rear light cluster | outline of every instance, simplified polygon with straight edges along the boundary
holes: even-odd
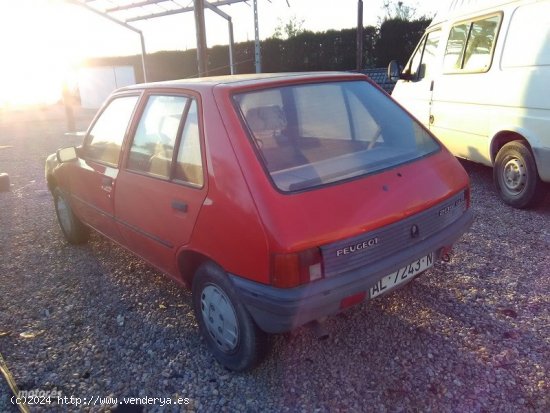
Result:
[[[313,248],[296,253],[280,254],[273,254],[272,258],[271,281],[273,286],[281,288],[290,288],[309,283],[323,278],[323,268],[321,252],[319,248]]]

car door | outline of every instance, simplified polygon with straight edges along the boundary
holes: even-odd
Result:
[[[391,95],[422,123],[427,127],[430,125],[431,105],[432,94],[434,86],[434,78],[437,71],[437,62],[436,58],[441,34],[441,30],[437,29],[428,33],[424,36],[410,60],[404,73],[408,78],[405,80],[401,80]]]
[[[73,164],[69,175],[71,202],[76,214],[85,222],[96,230],[117,241],[121,238],[114,220],[113,192],[115,188],[119,170],[119,163],[122,145],[139,98],[137,94],[116,96],[106,105],[94,122],[85,138],[83,146],[79,151],[79,159]]]
[[[150,93],[146,98],[146,102],[125,157],[125,167],[121,169],[115,191],[115,215],[126,244],[135,252],[166,273],[176,276],[178,272],[175,258],[177,249],[189,242],[193,228],[201,206],[206,196],[206,183],[204,178],[199,109],[199,102],[197,97],[165,93]]]

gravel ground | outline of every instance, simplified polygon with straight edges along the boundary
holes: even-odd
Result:
[[[303,328],[290,335],[273,336],[271,352],[264,363],[250,373],[234,374],[217,365],[201,340],[192,311],[190,294],[116,245],[94,234],[89,244],[81,247],[68,246],[63,240],[43,177],[44,157],[59,147],[73,144],[74,138],[63,136],[64,121],[60,109],[14,115],[0,112],[0,172],[9,172],[13,190],[0,195],[0,349],[21,390],[60,390],[63,397],[100,398],[131,396],[140,397],[189,398],[189,404],[178,407],[144,406],[144,412],[185,411],[293,411],[316,412],[332,411],[513,412],[549,412],[550,294],[550,196],[537,210],[521,211],[504,206],[493,192],[490,169],[464,162],[472,180],[475,224],[457,245],[451,263],[442,263],[392,295],[367,302],[327,321],[328,340],[317,341],[309,328]],[[93,406],[58,405],[32,406],[32,411],[106,411],[118,409],[100,403]],[[0,412],[16,412],[6,383],[0,379]],[[90,114],[81,114],[77,124],[84,128]]]

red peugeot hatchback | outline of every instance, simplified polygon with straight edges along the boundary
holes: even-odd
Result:
[[[222,364],[235,371],[250,368],[260,359],[266,333],[280,333],[334,314],[351,305],[379,296],[406,282],[447,256],[452,245],[471,224],[469,180],[461,165],[425,128],[363,75],[342,73],[249,75],[145,84],[124,88],[113,93],[94,119],[80,147],[60,149],[46,161],[46,176],[63,234],[70,243],[86,242],[91,227],[192,289],[194,309],[201,332],[211,351]]]

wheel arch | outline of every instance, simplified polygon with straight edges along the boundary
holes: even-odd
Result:
[[[516,141],[524,143],[535,159],[535,167],[537,170],[537,174],[540,178],[539,166],[537,157],[533,148],[533,144],[538,144],[531,135],[530,137],[527,130],[502,130],[496,133],[491,141],[490,153],[491,157],[491,163],[494,167],[498,152],[502,149],[503,146],[510,142]]]
[[[527,139],[513,139],[508,141],[499,150],[495,152],[495,159],[493,167],[493,180],[501,198],[505,203],[515,208],[523,209],[538,205],[545,196],[544,186],[541,180],[533,149]]]
[[[491,163],[494,165],[497,155],[501,148],[508,143],[514,141],[520,141],[526,144],[530,151],[533,152],[531,144],[528,139],[523,134],[518,131],[508,130],[502,130],[494,135],[491,141],[490,148]]]
[[[177,263],[180,276],[182,280],[189,289],[193,283],[194,276],[198,268],[205,263],[209,262],[218,267],[221,268],[217,263],[208,256],[200,252],[193,250],[183,250],[178,254]]]

